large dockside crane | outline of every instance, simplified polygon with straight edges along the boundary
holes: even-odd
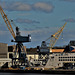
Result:
[[[42,41],[41,47],[37,46],[37,51],[39,55],[38,59],[39,57],[39,60],[42,60],[45,65],[48,60],[48,58],[51,51],[52,53],[52,48],[53,48],[55,44],[58,39],[64,28],[67,23],[66,23],[61,27],[60,27],[58,31],[52,35],[47,39],[44,41]],[[49,40],[50,40],[49,47],[47,47],[46,41]]]
[[[16,26],[16,36],[15,34],[12,27],[10,22],[8,18],[7,17],[7,16],[4,12],[1,6],[0,7],[0,12],[2,16],[2,19],[3,17],[5,24],[6,22],[6,25],[14,39],[14,41],[12,39],[12,42],[14,42],[18,43],[16,45],[15,54],[14,52],[15,56],[15,57],[12,58],[12,63],[13,61],[12,66],[18,67],[23,66],[28,66],[28,61],[26,55],[26,54],[25,50],[21,50],[25,48],[23,48],[23,43],[26,42],[30,42],[31,40],[31,36],[30,35],[26,36],[21,36],[19,30],[18,26],[17,28]],[[25,53],[21,52],[24,51]],[[18,49],[18,53],[17,51]],[[23,64],[22,65],[22,63],[23,63]]]
[[[49,38],[44,41],[46,41],[50,39],[49,48],[50,46],[50,52],[52,52],[52,50],[51,50],[54,46],[56,42],[59,38],[63,30],[67,23],[66,23],[61,27],[60,27],[58,31],[52,35],[51,34],[51,38],[50,36]]]

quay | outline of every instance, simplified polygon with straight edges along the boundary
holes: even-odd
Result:
[[[22,70],[17,68],[15,69],[0,69],[0,74],[1,72],[4,73],[36,73],[40,74],[38,73],[47,74],[75,74],[75,70],[71,69],[73,70],[69,69],[68,70],[66,69],[61,69],[51,70],[53,69],[47,70],[34,70],[33,68],[30,70]]]

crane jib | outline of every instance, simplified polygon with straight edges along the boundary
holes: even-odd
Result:
[[[12,27],[9,20],[8,20],[7,16],[4,12],[1,6],[0,7],[0,12],[6,24],[6,25],[14,39],[16,38],[14,37],[16,37]]]

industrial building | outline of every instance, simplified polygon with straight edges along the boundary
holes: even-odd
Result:
[[[7,58],[8,56],[8,44],[2,43],[0,43],[0,58]]]
[[[8,56],[8,44],[2,43],[0,43],[0,68],[5,67],[10,67],[12,64],[11,65],[12,61]],[[7,64],[8,64],[8,65],[7,66]]]

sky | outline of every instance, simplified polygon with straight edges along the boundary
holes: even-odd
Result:
[[[68,45],[70,41],[71,40],[75,40],[75,0],[8,0],[10,1],[6,0],[0,0],[0,5],[1,5],[9,20],[13,20],[15,25],[19,27],[20,31],[22,36],[27,36],[29,33],[31,36],[32,37],[31,42],[25,43],[24,44],[27,48],[31,48],[31,47],[33,48],[41,45],[41,42],[47,39],[48,38],[57,31],[60,27],[64,25],[65,22],[67,22],[67,24],[64,29],[63,32],[56,43],[55,46],[61,46]],[[12,38],[13,40],[13,38],[8,29],[0,13],[0,43],[7,43],[9,45],[13,45],[16,43],[12,43],[11,40]],[[11,23],[13,29],[15,32],[15,26]],[[51,40],[47,41],[49,43],[50,41]],[[62,38],[63,35],[63,40]]]

